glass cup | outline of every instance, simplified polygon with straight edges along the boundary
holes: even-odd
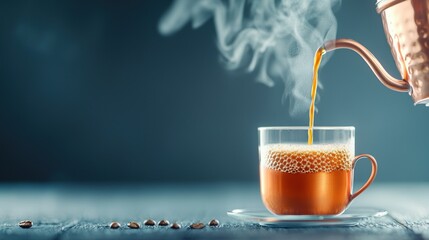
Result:
[[[374,180],[377,170],[377,163],[374,157],[368,154],[359,155],[355,157],[355,127],[313,127],[313,144],[308,145],[308,127],[260,127],[259,132],[260,143],[259,147],[260,161],[260,184],[263,203],[270,212],[280,215],[335,215],[343,213],[353,199],[363,192]],[[363,157],[369,159],[372,165],[372,172],[366,183],[357,191],[353,194],[353,173],[356,162]]]

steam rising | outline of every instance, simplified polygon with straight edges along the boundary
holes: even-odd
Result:
[[[325,41],[336,37],[337,23],[332,8],[339,6],[341,0],[244,0],[176,0],[161,19],[158,26],[160,33],[167,36],[177,32],[190,21],[193,28],[198,28],[212,18],[216,29],[218,47],[229,69],[245,68],[250,72],[257,72],[257,80],[269,86],[274,86],[275,82],[284,82],[284,99],[290,99],[290,115],[297,115],[307,111],[310,103],[310,94],[313,58],[315,52]]]

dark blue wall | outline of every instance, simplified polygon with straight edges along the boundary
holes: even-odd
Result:
[[[172,37],[164,38],[157,33],[157,23],[159,18],[169,5],[170,1],[0,1],[0,141],[0,181],[199,181],[258,180],[257,127],[272,125],[307,125],[306,115],[294,120],[288,116],[287,104],[281,104],[283,86],[269,87],[253,82],[253,75],[242,72],[227,72],[219,62],[212,22],[197,30],[185,29]],[[316,117],[316,125],[356,125],[356,153],[369,152],[378,158],[380,170],[377,181],[428,181],[428,163],[429,109],[414,106],[408,94],[391,92],[380,84],[366,65],[356,54],[346,50],[337,52],[320,73],[324,88],[320,93],[319,112]],[[374,1],[345,1],[338,13],[338,37],[348,37],[359,41],[371,49],[389,71],[398,76],[383,32],[380,18],[375,11]],[[368,174],[368,164],[363,163],[356,176],[361,182]]]

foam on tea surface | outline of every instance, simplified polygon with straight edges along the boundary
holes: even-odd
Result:
[[[326,145],[286,144],[277,144],[275,145],[267,145],[260,148],[261,160],[261,166],[267,168],[281,172],[292,173],[306,173],[329,172],[340,170],[350,170],[352,166],[352,158],[354,154],[347,145],[335,144]]]

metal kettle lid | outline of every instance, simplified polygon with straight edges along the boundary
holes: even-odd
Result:
[[[401,2],[405,1],[407,0],[377,0],[376,5],[376,9],[377,13],[380,13],[387,8],[388,8]],[[421,0],[424,1],[426,0]]]

